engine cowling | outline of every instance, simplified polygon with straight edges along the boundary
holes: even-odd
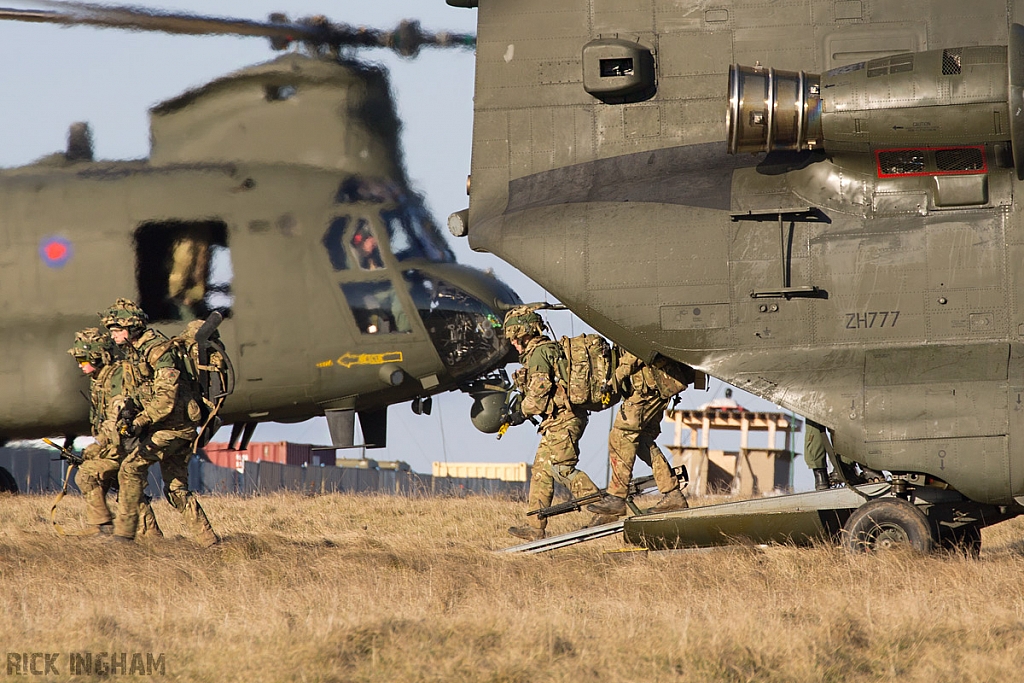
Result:
[[[823,75],[737,65],[730,67],[727,141],[730,153],[817,150],[832,154],[847,152],[867,153],[881,148],[1004,145],[1018,141],[1014,162],[1020,176],[1024,167],[1024,113],[1019,113],[1024,102],[1024,26],[1013,25],[1009,46],[970,46],[913,53],[905,53],[836,68]]]

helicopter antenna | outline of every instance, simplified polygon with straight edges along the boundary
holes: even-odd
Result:
[[[0,20],[46,23],[73,26],[79,25],[189,35],[225,35],[267,37],[273,49],[284,50],[294,43],[302,43],[315,50],[328,49],[335,53],[344,48],[388,48],[405,57],[414,57],[423,47],[436,47],[474,49],[477,42],[473,34],[423,31],[418,21],[404,20],[392,31],[332,22],[319,15],[290,22],[283,14],[273,14],[267,22],[171,12],[126,6],[110,6],[77,2],[59,2],[55,0],[35,0],[29,4],[49,9],[0,8]]]

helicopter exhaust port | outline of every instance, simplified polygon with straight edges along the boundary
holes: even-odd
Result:
[[[1009,162],[1009,153],[1015,149],[1012,161],[1019,179],[1024,179],[1024,26],[1014,23],[1009,33],[1009,45],[969,46],[900,53],[878,59],[837,67],[821,75],[756,66],[731,65],[729,73],[727,119],[728,153],[824,150],[830,154],[871,153],[884,149],[977,148]],[[978,172],[985,164],[962,168],[940,169],[951,172]]]
[[[822,146],[820,83],[820,75],[802,72],[782,71],[761,66],[747,67],[736,64],[729,67],[729,108],[727,113],[728,153],[772,151],[776,150],[799,151],[816,149]]]

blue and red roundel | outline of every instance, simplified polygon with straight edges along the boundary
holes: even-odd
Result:
[[[42,260],[48,267],[55,268],[61,268],[69,261],[72,255],[72,246],[70,241],[63,237],[55,236],[50,236],[42,238],[39,248],[39,253]]]

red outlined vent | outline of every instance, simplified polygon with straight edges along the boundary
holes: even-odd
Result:
[[[968,146],[964,147],[946,147],[938,148],[930,147],[876,150],[877,173],[880,178],[888,178],[912,176],[980,174],[988,172],[984,146]]]

